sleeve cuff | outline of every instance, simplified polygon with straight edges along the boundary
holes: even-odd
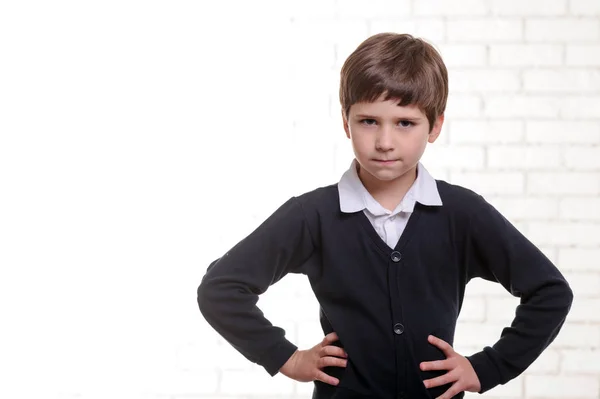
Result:
[[[298,348],[298,347],[286,339],[284,338],[283,340],[272,347],[262,355],[259,362],[271,376],[275,376],[281,368]]]
[[[481,388],[478,393],[482,394],[497,386],[499,383],[499,376],[495,365],[491,361],[484,348],[484,350],[467,357],[474,369],[474,370],[478,377]]]

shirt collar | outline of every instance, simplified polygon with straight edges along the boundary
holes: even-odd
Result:
[[[412,212],[416,202],[429,206],[441,206],[442,202],[438,191],[436,182],[423,165],[419,162],[417,166],[417,178],[397,208],[391,213],[380,205],[365,188],[358,175],[357,169],[358,163],[354,158],[350,167],[342,176],[338,184],[339,197],[340,201],[340,208],[342,212],[349,213],[357,212],[366,209],[374,215],[395,214],[401,212]]]

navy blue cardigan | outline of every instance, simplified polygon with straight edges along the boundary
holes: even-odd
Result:
[[[296,345],[286,339],[284,330],[272,324],[257,306],[258,296],[288,273],[305,273],[320,305],[320,320],[324,335],[335,331],[341,339],[335,344],[343,347],[348,354],[347,368],[328,367],[323,371],[340,379],[338,387],[315,381],[313,398],[431,398],[442,394],[449,386],[426,389],[421,381],[440,375],[446,371],[421,371],[418,363],[446,358],[442,352],[426,340],[430,333],[453,345],[456,322],[462,305],[466,283],[476,277],[500,283],[509,293],[521,299],[513,323],[500,331],[502,338],[468,357],[480,380],[482,393],[521,374],[555,338],[563,324],[572,302],[573,294],[563,275],[542,253],[481,196],[467,189],[441,181],[436,181],[444,206],[429,207],[418,203],[396,247],[392,249],[380,238],[362,211],[348,214],[340,212],[337,183],[289,199],[255,230],[221,257],[210,264],[197,291],[199,308],[209,324],[246,358],[264,367],[270,375],[275,375],[296,349]]]

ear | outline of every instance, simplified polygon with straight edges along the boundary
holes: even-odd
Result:
[[[351,138],[350,133],[348,121],[344,111],[342,109],[342,112],[343,126],[346,133],[347,138]]]
[[[438,116],[429,135],[428,140],[429,143],[434,143],[440,135],[444,120],[444,114],[443,114],[439,116]]]

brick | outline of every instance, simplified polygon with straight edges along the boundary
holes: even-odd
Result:
[[[499,196],[499,197],[488,198],[488,201],[510,220],[542,220],[553,219],[558,216],[558,207],[559,201],[557,198],[539,197],[529,196],[516,198]]]
[[[291,278],[287,279],[293,275],[288,275],[269,289],[260,299],[258,305],[265,315],[272,323],[285,329],[287,338],[293,341],[296,339],[295,333],[295,321],[314,320],[318,315],[319,306],[314,296],[298,297],[298,290],[292,283],[298,280]]]
[[[358,18],[362,20],[366,18],[396,18],[407,17],[411,15],[411,6],[409,1],[381,0],[375,0],[366,7],[364,1],[360,0],[345,0],[338,2],[338,18]]]
[[[299,18],[308,17],[314,19],[332,19],[336,17],[338,11],[336,7],[337,0],[327,0],[323,1],[319,0],[309,0],[304,2],[275,2],[275,4],[279,6],[285,5],[284,11],[284,15],[293,18]]]
[[[567,376],[545,375],[527,375],[525,378],[525,393],[527,398],[558,398],[563,399],[568,398],[593,399],[597,399],[597,395],[600,388],[600,383],[598,377],[582,376]]]
[[[593,42],[600,39],[600,23],[597,19],[567,18],[563,18],[557,19],[529,19],[525,21],[525,40],[531,42],[565,42],[584,41]]]
[[[367,37],[368,27],[366,23],[357,25],[354,21],[307,18],[298,18],[291,23],[290,32],[290,45],[294,50],[294,61],[290,66],[292,72],[297,72],[301,76],[306,76],[307,70],[312,71],[318,76],[326,76],[323,71],[341,66],[348,55]],[[336,58],[336,47],[338,53]]]
[[[516,308],[519,304],[519,299],[511,296],[499,298],[486,298],[486,320],[497,324],[502,323],[508,323],[510,326],[510,322],[514,319]]]
[[[523,40],[523,23],[517,19],[500,19],[496,18],[484,19],[450,19],[447,23],[447,40],[450,42],[462,42],[475,43],[479,42],[487,44],[491,42],[518,42]]]
[[[308,321],[299,323],[297,327],[298,331],[298,339],[296,345],[301,349],[308,349],[319,343],[324,338],[324,334],[319,322],[316,320],[314,321]]]
[[[472,345],[467,340],[461,339],[464,337],[459,336],[455,336],[454,343],[453,347],[456,352],[464,356],[467,356],[481,351],[481,347]]]
[[[566,47],[566,66],[600,66],[600,45],[590,45],[568,44]]]
[[[585,195],[595,195],[600,194],[600,173],[566,172],[530,172],[527,177],[527,193],[537,195],[550,194],[552,195],[557,194],[576,195],[580,194]]]
[[[600,170],[600,145],[595,147],[570,147],[565,149],[565,162],[567,167],[578,170]]]
[[[558,66],[562,64],[564,51],[562,46],[554,44],[492,44],[490,47],[490,65],[497,66],[513,67],[518,66]]]
[[[247,359],[225,340],[222,337],[218,345],[209,346],[202,346],[202,356],[200,359],[211,359],[211,363],[215,370],[226,368],[230,369],[247,370],[251,368],[251,362]],[[206,367],[206,364],[197,363],[197,367]],[[192,351],[192,354],[197,354],[197,351]],[[193,361],[198,362],[197,358]]]
[[[521,375],[513,379],[509,382],[503,385],[498,385],[485,393],[485,399],[520,399],[523,397],[524,387],[523,380],[525,376]],[[471,398],[482,398],[481,394],[473,393]],[[464,398],[467,398],[466,394]]]
[[[484,167],[484,148],[475,146],[452,146],[430,145],[424,154],[422,161],[431,168],[466,169],[479,169]]]
[[[600,96],[583,96],[575,97],[570,97],[562,98],[560,114],[563,118],[570,119],[578,119],[582,118],[595,119],[600,119]]]
[[[322,43],[311,45],[308,39],[305,44],[293,45],[295,49],[293,60],[290,61],[289,67],[290,75],[301,76],[301,73],[320,74],[327,70],[332,70],[336,64],[336,56],[334,44]],[[318,96],[328,98],[329,93],[318,92]],[[306,98],[300,95],[300,101],[306,106]],[[315,92],[312,96],[315,97]]]
[[[449,124],[445,122],[442,126],[442,129],[440,134],[435,142],[435,146],[444,146],[448,145],[449,141],[449,134],[448,136]]]
[[[562,270],[586,270],[588,271],[597,270],[600,257],[600,248],[560,248],[558,252],[558,264]]]
[[[208,352],[213,352],[215,347],[217,346],[216,342],[207,343],[200,341],[202,343],[190,343],[178,345],[176,349],[176,368],[180,371],[187,371],[191,370],[196,371],[216,371],[218,365],[201,360],[206,357]]]
[[[577,297],[574,300],[568,317],[570,322],[593,323],[600,324],[600,311],[598,311],[600,308],[600,293],[598,298],[586,297]]]
[[[547,348],[530,366],[527,370],[527,373],[544,374],[551,373],[555,373],[559,371],[560,367],[560,355],[559,351],[551,348]]]
[[[533,118],[537,117],[544,118],[554,118],[559,116],[561,105],[562,100],[557,97],[527,96],[520,95],[491,95],[485,98],[483,116],[490,117],[506,118],[513,117],[522,117]]]
[[[474,298],[468,298],[464,301],[460,312],[459,319],[462,322],[479,322],[484,321],[486,312],[486,301],[482,298],[472,297]]]
[[[600,374],[600,351],[598,350],[585,351],[581,350],[562,350],[562,371],[567,373],[582,374]]]
[[[482,101],[480,97],[472,95],[457,94],[452,96],[448,100],[445,114],[448,119],[458,118],[475,118],[481,115]]]
[[[313,43],[321,43],[334,44],[347,43],[355,48],[363,41],[367,38],[368,28],[367,24],[357,24],[351,20],[338,19],[330,20],[322,20],[310,18],[297,19],[292,22],[292,32],[296,43],[308,40]]]
[[[491,11],[493,15],[504,16],[550,16],[555,15],[560,16],[566,13],[567,9],[567,0],[529,0],[525,1],[515,0],[491,0]]]
[[[449,69],[449,80],[450,88],[452,93],[473,92],[473,91],[482,92],[513,92],[518,91],[521,87],[521,82],[518,70],[508,69],[466,69]]]
[[[547,120],[545,121],[528,121],[525,125],[525,137],[527,142],[530,143],[585,144],[600,144],[600,124],[596,122],[578,121]]]
[[[296,397],[295,395],[293,398],[312,398],[312,394],[314,389],[314,383],[310,382],[300,382],[294,381]]]
[[[289,395],[293,394],[294,388],[294,381],[279,373],[272,378],[264,369],[251,371],[223,370],[221,383],[219,393],[233,395]]]
[[[391,18],[396,17],[410,16],[411,10],[410,2],[405,1],[385,0],[374,0],[366,6],[363,0],[344,0],[337,3],[338,17],[342,19],[349,18],[358,18],[362,19],[366,18],[385,17]]]
[[[575,295],[578,299],[582,297],[596,297],[600,296],[600,271],[596,272],[572,271],[564,271],[563,273],[573,290]],[[598,234],[595,238],[600,237]]]
[[[152,381],[152,387],[156,390],[162,392],[168,392],[173,395],[208,394],[214,394],[218,392],[219,374],[216,370],[212,372],[205,371],[197,372],[189,371],[163,375],[161,381]]]
[[[470,343],[470,345],[479,347],[490,346],[500,339],[501,331],[507,326],[502,323],[487,323],[483,324],[479,323],[466,323],[457,324],[455,335],[461,339],[461,341]]]
[[[525,147],[509,146],[496,146],[488,148],[488,167],[498,169],[508,170],[513,169],[550,169],[560,167],[562,158],[561,155],[561,148],[553,146],[542,146],[538,147],[530,146]]]
[[[591,16],[595,15],[600,17],[600,2],[593,0],[570,0],[570,12],[575,15]]]
[[[596,245],[598,240],[597,237],[600,237],[600,224],[578,222],[547,222],[533,221],[528,224],[528,237],[538,245]]]
[[[565,69],[560,70],[540,69],[528,70],[523,72],[523,79],[524,89],[528,92],[559,93],[592,93],[600,91],[600,71],[580,69],[581,70]]]
[[[600,326],[596,325],[578,324],[566,323],[563,327],[553,343],[551,347],[559,349],[565,348],[574,349],[596,349],[600,347]]]
[[[525,179],[523,173],[517,172],[450,172],[451,182],[455,184],[462,185],[483,195],[488,195],[501,194],[505,195],[516,194],[522,194],[524,190]]]
[[[588,197],[573,197],[571,198],[563,198],[560,202],[560,220],[589,221],[600,221],[600,198]]]
[[[506,296],[508,293],[503,287],[502,285],[479,278],[475,278],[470,281],[469,282],[466,289],[465,300],[471,300],[478,297],[483,296],[489,297],[490,296]]]
[[[405,32],[413,35],[413,36],[421,38],[428,42],[436,44],[445,41],[445,22],[443,19],[429,18],[415,18],[401,19],[396,18],[392,19],[375,19],[369,22],[369,35],[382,32]]]
[[[414,3],[414,9],[413,11],[416,16],[475,16],[486,15],[489,11],[486,2],[478,0],[420,0]]]
[[[335,145],[333,153],[333,167],[335,175],[338,179],[350,166],[351,161],[354,159],[354,155],[352,147],[349,143],[349,138],[347,143],[339,144]],[[305,187],[314,186],[314,182],[306,181]]]
[[[524,124],[520,121],[493,121],[453,120],[449,122],[449,129],[450,143],[457,144],[469,143],[478,144],[497,144],[518,143],[523,141],[524,133]],[[600,137],[600,128],[598,133]]]
[[[513,220],[512,223],[515,228],[524,235],[527,236],[528,234],[528,222],[516,220]]]
[[[455,67],[470,67],[483,66],[487,64],[488,53],[485,45],[459,44],[444,44],[438,46],[440,54],[443,56],[444,62],[448,68]]]
[[[556,247],[552,246],[538,246],[538,248],[551,262],[555,264],[557,263],[558,255],[558,251]]]

